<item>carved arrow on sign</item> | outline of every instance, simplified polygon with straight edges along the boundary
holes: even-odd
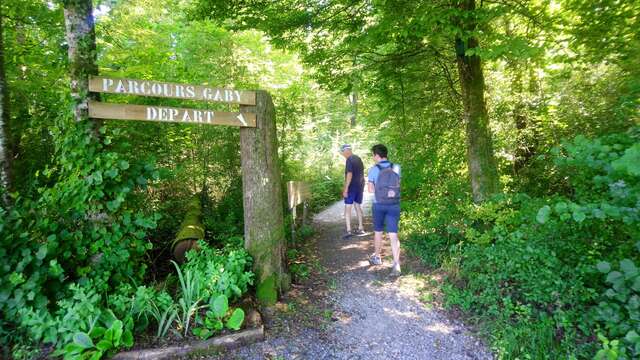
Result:
[[[247,124],[244,117],[242,113],[240,113],[237,117],[237,119],[243,124],[246,128]]]

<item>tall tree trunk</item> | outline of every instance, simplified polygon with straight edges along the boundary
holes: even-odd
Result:
[[[350,117],[350,125],[352,128],[356,126],[357,122],[358,106],[358,94],[357,89],[354,88],[351,93],[349,97],[350,102],[352,111]]]
[[[2,201],[5,206],[10,206],[10,198],[7,192],[12,189],[12,162],[13,158],[11,148],[11,135],[9,121],[9,99],[4,66],[4,50],[2,18],[2,11],[0,6],[0,186],[7,190],[2,197]]]
[[[95,24],[93,14],[92,0],[64,0],[64,12],[70,72],[71,88],[71,94],[74,101],[74,114],[76,121],[84,121],[88,119],[88,99],[98,100],[97,94],[89,94],[88,79],[89,75],[98,75],[98,69],[96,60]],[[100,139],[99,130],[101,123],[97,120],[93,120],[92,125],[92,132],[96,139]]]
[[[493,194],[499,191],[499,181],[496,162],[493,152],[492,139],[490,131],[487,110],[484,95],[484,81],[481,60],[477,55],[466,56],[466,50],[478,48],[478,40],[473,36],[468,36],[466,41],[461,38],[456,38],[455,43],[456,54],[464,108],[464,118],[466,126],[467,159],[472,188],[474,202],[478,203],[483,201]],[[470,34],[475,30],[477,24],[474,19],[467,19],[463,20],[462,26],[465,33]],[[462,10],[470,12],[475,10],[475,0],[463,0],[460,6]]]
[[[257,297],[264,305],[273,305],[277,299],[277,290],[284,291],[289,285],[290,279],[286,271],[286,245],[283,212],[282,182],[279,158],[274,106],[270,95],[265,91],[256,91],[256,106],[241,106],[242,112],[255,112],[257,116],[257,128],[240,128],[240,142],[243,194],[245,247],[254,259],[254,268],[257,278]]]

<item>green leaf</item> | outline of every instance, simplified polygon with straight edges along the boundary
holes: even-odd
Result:
[[[630,279],[637,275],[638,275],[638,270],[635,264],[629,259],[623,259],[620,263],[620,267],[623,272],[624,272],[625,276],[626,279]]]
[[[132,332],[129,330],[127,330],[123,332],[122,340],[122,344],[126,347],[128,348],[132,346],[133,346],[134,341]]]
[[[622,279],[623,277],[622,273],[621,273],[617,271],[613,271],[609,273],[606,279],[606,282],[614,284],[616,282]]]
[[[102,316],[101,321],[105,324],[107,328],[111,328],[113,326],[114,322],[118,320],[112,310],[108,309],[107,311],[103,312],[101,316]]]
[[[36,258],[39,260],[43,260],[46,257],[47,253],[47,246],[46,244],[40,246],[39,249],[36,254]]]
[[[238,308],[233,311],[233,312],[231,316],[227,321],[226,323],[226,327],[235,330],[239,330],[244,320],[245,315],[243,310],[239,308]]]
[[[640,342],[640,335],[638,335],[636,331],[632,330],[631,330],[626,334],[625,339],[626,341],[632,344],[636,344]]]
[[[125,160],[120,160],[118,164],[120,168],[120,169],[125,170],[129,168],[129,163]]]
[[[640,277],[637,277],[634,282],[631,288],[635,291],[638,292],[640,292]]]
[[[114,347],[118,347],[120,343],[122,337],[123,331],[123,324],[121,320],[116,320],[113,324],[110,330],[113,330],[113,336],[112,340]]]
[[[550,213],[551,209],[547,204],[540,209],[539,210],[537,214],[536,219],[540,224],[544,224],[549,218]]]
[[[611,268],[611,267],[610,263],[603,261],[601,262],[599,262],[596,266],[599,272],[606,273],[610,272]]]
[[[99,350],[103,351],[107,351],[113,348],[113,344],[111,341],[104,339],[100,340],[96,346]]]
[[[212,334],[213,336],[213,332],[208,329],[204,328],[194,328],[192,331],[193,334],[199,338],[203,340],[204,340],[208,339]]]
[[[224,316],[228,310],[228,300],[226,296],[224,295],[218,295],[214,300],[211,305],[211,309],[213,313],[216,317],[220,318],[224,317]]]
[[[86,349],[94,347],[94,344],[89,335],[83,332],[78,332],[74,334],[73,338],[73,342],[84,349]]]
[[[580,223],[586,219],[586,215],[581,211],[574,211],[572,215],[573,218],[576,222]]]
[[[612,167],[616,170],[626,172],[630,175],[640,176],[640,144],[636,144],[631,147],[627,149],[622,157],[616,160],[611,163]]]
[[[75,343],[68,343],[64,348],[64,350],[60,350],[56,351],[53,355],[59,356],[60,355],[64,355],[66,359],[70,357],[73,358],[73,355],[76,355],[82,353],[85,349],[85,348]],[[58,351],[60,351],[60,354],[57,354]]]
[[[95,326],[91,331],[89,334],[90,337],[94,339],[102,337],[106,331],[106,328],[99,326]]]

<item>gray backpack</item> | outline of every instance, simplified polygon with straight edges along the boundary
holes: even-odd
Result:
[[[383,167],[376,163],[376,165],[380,171],[375,184],[375,195],[376,203],[390,205],[400,204],[400,177],[393,169],[393,165],[391,162],[389,167]]]

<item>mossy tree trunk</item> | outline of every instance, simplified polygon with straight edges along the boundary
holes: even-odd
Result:
[[[4,48],[3,37],[2,14],[2,9],[0,6],[0,185],[8,191],[12,189],[12,162],[13,158],[11,148],[11,134],[9,122],[9,101],[5,75],[4,62]],[[1,200],[5,206],[10,206],[10,198],[7,193],[4,193]]]
[[[256,106],[241,106],[241,112],[255,112],[257,116],[257,128],[240,128],[241,159],[243,191],[245,247],[254,259],[254,270],[257,276],[258,296],[266,294],[268,298],[266,302],[273,302],[273,290],[283,291],[288,285],[288,276],[286,272],[285,261],[286,242],[283,215],[282,183],[278,152],[275,117],[275,111],[270,94],[264,91],[256,91]]]
[[[484,201],[493,194],[499,191],[499,181],[496,162],[493,151],[492,141],[487,110],[484,95],[484,80],[482,66],[480,57],[474,54],[470,56],[465,52],[478,48],[478,39],[472,35],[477,25],[472,16],[466,16],[461,25],[464,33],[468,35],[466,39],[456,38],[455,43],[457,62],[461,86],[464,109],[464,117],[466,129],[467,160],[471,183],[474,202],[478,203]],[[475,11],[475,0],[464,0],[459,3],[461,9],[469,13]]]
[[[77,121],[84,121],[88,120],[88,99],[98,100],[98,94],[90,94],[88,85],[89,75],[98,75],[98,69],[96,59],[95,24],[94,22],[92,0],[63,0],[66,35],[68,46],[69,69],[71,85],[71,95],[74,101],[74,116]],[[96,139],[100,138],[98,131],[102,123],[97,120],[93,120],[91,128],[92,133]]]

